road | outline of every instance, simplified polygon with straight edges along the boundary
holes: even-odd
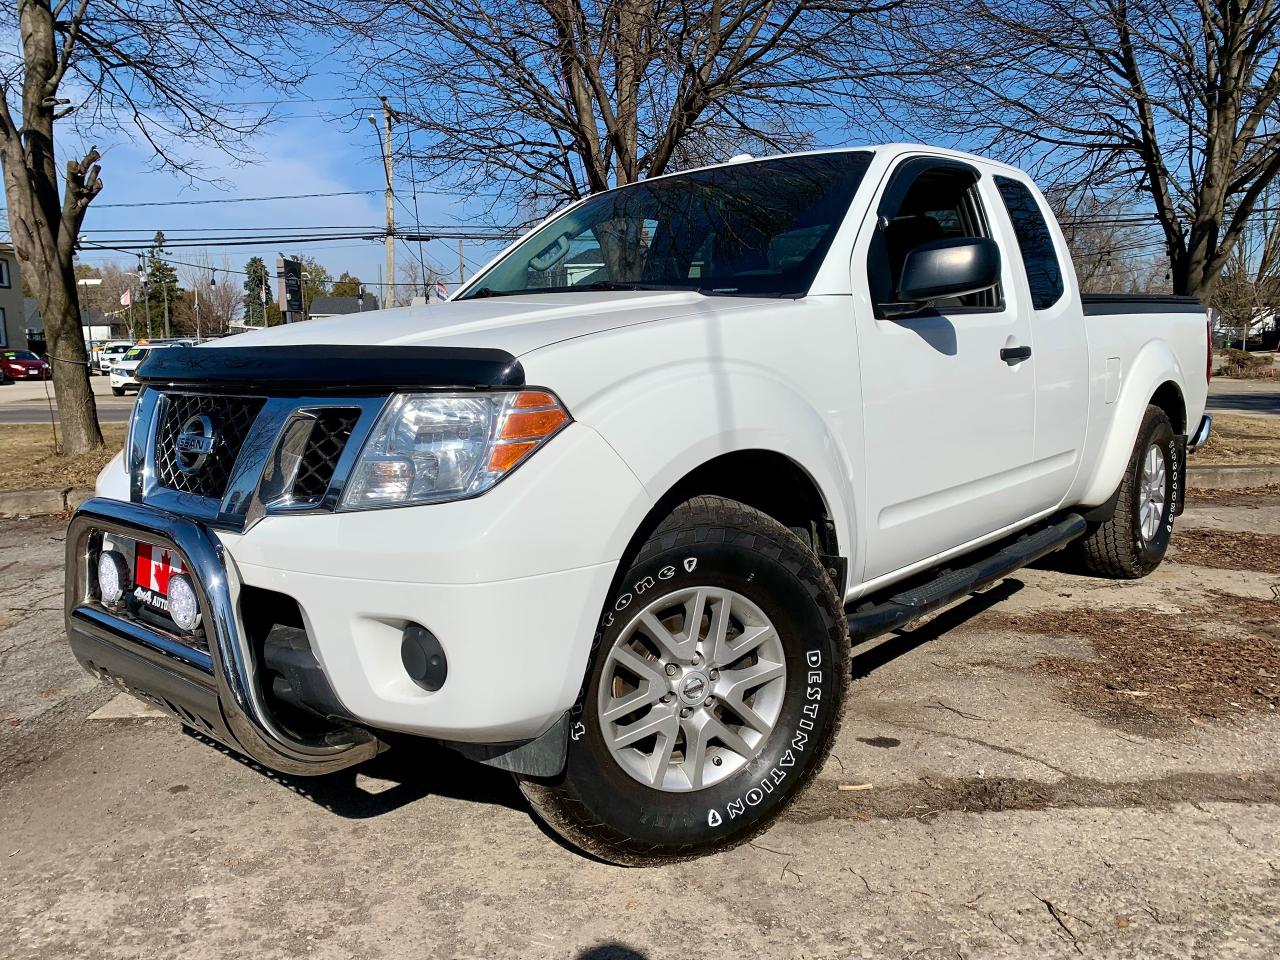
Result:
[[[53,395],[52,382],[25,381],[0,385],[0,424],[47,423],[50,417],[49,400]],[[95,376],[91,380],[100,418],[103,423],[123,423],[128,421],[136,395],[130,393],[118,399],[112,395],[108,378]]]
[[[1143,582],[1113,583],[1044,568],[1029,570],[917,627],[856,648],[845,723],[828,766],[795,809],[755,843],[712,858],[654,869],[624,870],[586,860],[541,830],[506,777],[432,748],[394,751],[355,771],[310,780],[269,775],[188,735],[81,673],[61,635],[62,528],[55,521],[0,521],[0,876],[0,956],[25,958],[403,957],[634,960],[680,958],[1256,958],[1280,956],[1280,771],[1276,684],[1280,669],[1272,590],[1280,580],[1280,499],[1243,498],[1190,507],[1175,537],[1175,559]]]
[[[1280,377],[1269,380],[1240,380],[1216,378],[1210,382],[1209,401],[1207,405],[1209,412],[1235,412],[1280,415]]]

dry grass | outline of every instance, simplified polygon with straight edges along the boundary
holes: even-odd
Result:
[[[1178,530],[1171,543],[1170,562],[1223,569],[1245,570],[1271,574],[1280,574],[1280,536],[1252,532],[1198,528]],[[1280,619],[1280,607],[1275,613]]]
[[[1020,617],[987,612],[974,625],[983,629],[1063,637],[1078,636],[1091,642],[1096,659],[1050,657],[1037,662],[1035,669],[1066,681],[1066,699],[1083,710],[1121,725],[1173,719],[1221,719],[1251,711],[1273,713],[1280,704],[1280,642],[1272,625],[1280,604],[1260,600],[1250,603],[1247,616],[1235,599],[1215,598],[1215,609],[1208,617],[1189,613],[1173,615],[1140,609],[1102,609],[1050,610]]]
[[[126,424],[103,424],[102,429],[107,444],[103,450],[88,454],[73,456],[55,453],[50,424],[5,424],[0,426],[0,491],[53,488],[92,487],[98,473],[123,445]]]
[[[1189,465],[1222,464],[1280,464],[1280,417],[1224,413],[1215,413],[1210,441],[1207,445],[1189,458]]]

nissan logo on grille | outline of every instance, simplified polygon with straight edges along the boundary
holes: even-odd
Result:
[[[190,418],[183,424],[175,441],[176,465],[181,472],[191,474],[201,469],[214,450],[217,440],[217,436],[212,420],[207,415],[197,415]]]

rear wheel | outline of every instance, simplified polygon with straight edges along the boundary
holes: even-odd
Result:
[[[111,390],[113,395],[117,397],[122,397],[125,393],[124,387],[112,387]]]
[[[839,723],[848,670],[848,640],[842,605],[816,556],[790,530],[750,507],[720,498],[700,497],[678,506],[646,542],[606,604],[584,690],[573,722],[565,772],[553,781],[524,779],[520,788],[549,826],[570,842],[603,859],[617,863],[646,864],[685,859],[737,845],[766,828],[822,766]]]
[[[1158,407],[1148,406],[1120,488],[1113,516],[1093,529],[1081,544],[1081,555],[1087,568],[1096,574],[1119,579],[1136,579],[1147,575],[1159,565],[1167,551],[1173,527],[1177,491],[1179,450],[1176,436],[1168,416]]]

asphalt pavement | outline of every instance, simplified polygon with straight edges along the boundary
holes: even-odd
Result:
[[[53,387],[50,381],[25,381],[0,385],[0,424],[48,423],[50,416],[50,406],[53,396]],[[109,378],[96,376],[91,379],[101,423],[123,423],[128,421],[136,395],[131,393],[119,398],[111,394]],[[56,403],[52,412],[57,416]]]
[[[1280,415],[1280,377],[1267,380],[1243,380],[1216,378],[1211,381],[1207,408],[1209,412],[1229,412]]]

